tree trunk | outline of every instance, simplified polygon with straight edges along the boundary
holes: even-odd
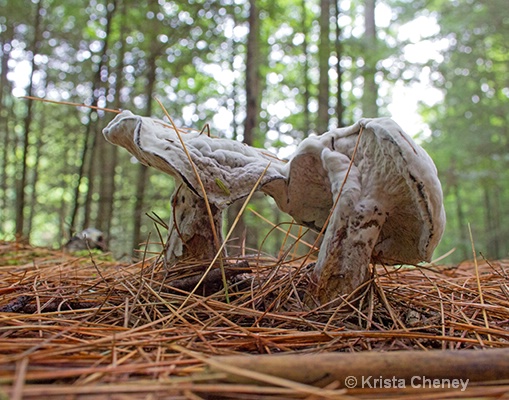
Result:
[[[106,246],[108,246],[111,235],[111,229],[114,207],[114,196],[116,188],[115,181],[115,170],[117,165],[118,155],[118,147],[107,144],[104,139],[100,139],[100,154],[99,161],[101,164],[101,176],[99,192],[99,206],[96,227],[104,233]],[[123,75],[125,48],[126,12],[125,2],[121,1],[119,6],[121,14],[120,31],[120,36],[118,40],[120,47],[118,53],[118,62],[115,69],[115,81],[113,85],[115,96],[113,104],[113,109],[121,109],[121,102],[120,91],[123,86]]]
[[[330,0],[320,0],[320,6],[321,10],[319,23],[320,25],[320,39],[318,51],[319,73],[318,102],[318,113],[316,127],[319,134],[320,134],[328,130],[329,124],[329,67],[330,45]]]
[[[503,258],[509,254],[509,247],[508,245],[509,241],[507,235],[507,230],[505,233],[502,227],[508,225],[504,223],[503,213],[501,213],[501,205],[503,204],[501,201],[501,193],[502,189],[497,185],[494,189],[493,193],[494,199],[493,201],[494,205],[492,213],[493,217],[493,224],[496,234],[498,253],[496,256],[497,260]]]
[[[97,129],[98,124],[97,117],[98,119],[97,113],[95,110],[90,114],[89,125],[89,129],[87,129],[87,136],[91,136],[90,141],[90,148],[84,162],[84,179],[86,176],[87,187],[83,208],[83,228],[87,228],[91,226],[91,220],[92,198],[95,188],[95,180],[97,173]],[[97,101],[95,101],[93,105],[97,105]]]
[[[30,234],[32,230],[33,220],[37,206],[37,190],[36,190],[39,177],[39,169],[42,150],[44,143],[43,139],[46,122],[45,113],[41,113],[40,122],[37,141],[35,145],[35,159],[34,163],[32,179],[30,183],[31,188],[30,199],[29,203],[30,205],[27,228],[27,239],[30,239]]]
[[[303,33],[304,37],[302,45],[302,50],[304,59],[303,70],[303,93],[304,125],[303,129],[304,133],[304,138],[308,136],[312,131],[310,114],[309,107],[311,95],[310,94],[309,64],[308,33],[307,10],[306,4],[306,0],[302,0],[301,4],[302,24]]]
[[[81,157],[81,163],[78,170],[78,180],[74,190],[74,198],[69,227],[69,235],[71,236],[76,231],[75,227],[80,205],[80,187],[86,175],[88,179],[87,192],[84,207],[84,214],[83,227],[87,227],[89,223],[90,219],[91,202],[94,182],[94,164],[93,156],[95,149],[97,135],[101,135],[97,128],[97,111],[91,108],[88,114],[88,122],[86,126]],[[101,73],[107,61],[108,38],[115,9],[115,1],[112,3],[114,7],[109,7],[106,0],[107,17],[106,34],[99,62],[96,67],[93,80],[92,95],[91,106],[97,106],[101,84]]]
[[[9,155],[13,152],[10,148],[10,132],[8,124],[8,116],[9,110],[4,101],[4,96],[10,92],[11,86],[7,78],[8,68],[8,62],[10,58],[10,43],[12,39],[13,31],[11,24],[6,24],[6,30],[0,34],[1,39],[0,46],[2,46],[2,54],[0,64],[1,71],[0,72],[0,139],[2,143],[2,160],[0,170],[0,210],[4,210],[0,214],[0,232],[4,221],[8,203],[8,180],[7,167]]]
[[[148,180],[150,171],[147,167],[141,164],[138,164],[135,199],[136,198],[133,214],[134,225],[133,228],[133,239],[132,241],[133,257],[137,257],[137,251],[140,245],[142,236],[141,227],[142,229],[142,219],[144,208],[144,204],[146,188],[146,184]],[[145,95],[147,101],[145,115],[150,116],[152,113],[152,100],[156,77],[156,61],[160,51],[157,45],[156,37],[153,37],[151,43],[154,43],[147,61],[147,81]]]
[[[65,188],[68,184],[64,171],[68,169],[70,165],[72,165],[71,159],[75,158],[74,149],[77,148],[81,138],[74,137],[72,140],[64,141],[63,146],[63,161],[64,169],[59,174],[58,187]],[[69,208],[73,205],[68,203],[64,194],[61,198],[58,209],[59,223],[59,231],[58,235],[61,239],[59,245],[63,244],[62,240],[68,241],[71,237],[71,233],[68,228],[68,222],[66,218],[69,212]],[[68,188],[67,191],[72,192],[73,188]],[[67,129],[67,124],[65,124],[63,129]]]
[[[4,106],[4,95],[9,93],[7,89],[9,82],[7,76],[9,70],[8,66],[8,62],[10,58],[12,36],[13,36],[13,28],[11,24],[6,24],[6,28],[5,31],[0,33],[0,45],[2,49],[1,55],[0,68],[1,68],[0,75],[0,105]],[[3,118],[3,113],[0,114],[0,118]]]
[[[484,202],[485,220],[485,236],[487,253],[486,256],[493,259],[497,259],[499,256],[499,235],[496,228],[494,216],[494,205],[492,199],[492,193],[493,187],[489,185],[483,185]]]
[[[259,11],[256,4],[256,0],[250,0],[249,25],[249,34],[247,40],[246,71],[246,116],[244,124],[244,138],[243,142],[249,145],[253,145],[255,133],[258,125],[258,120],[260,96],[260,26]],[[242,248],[246,234],[246,225],[243,217],[241,217],[236,225],[232,235],[232,239],[229,244],[231,250],[231,254],[240,254],[243,252]],[[229,224],[232,225],[240,211],[243,201],[241,200],[233,204],[228,210]]]
[[[456,212],[458,235],[460,242],[459,251],[463,259],[469,259],[469,253],[467,245],[468,241],[466,233],[467,226],[463,210],[463,204],[458,184],[452,185],[452,192],[453,190],[456,206]]]
[[[93,196],[98,179],[104,176],[106,172],[100,169],[102,162],[106,159],[101,159],[101,144],[105,144],[100,127],[98,113],[95,112],[96,119],[90,119],[92,139],[90,154],[87,160],[86,167],[86,172],[88,185],[85,198],[84,211],[84,220],[83,222],[84,228],[97,224],[97,218],[92,218],[92,210]],[[103,83],[108,79],[104,77],[103,70],[107,67],[108,61],[108,48],[109,44],[108,40],[110,36],[112,23],[116,9],[116,0],[110,1],[106,0],[105,4],[107,12],[106,16],[105,37],[101,54],[101,60],[96,71],[94,89],[96,91],[103,90]],[[97,105],[100,95],[95,96],[95,101],[94,105]]]
[[[244,138],[243,142],[249,145],[253,145],[255,131],[258,125],[259,103],[260,79],[259,73],[260,65],[260,27],[259,12],[256,4],[256,0],[249,0],[250,7],[249,20],[249,34],[247,40],[246,71],[246,117],[244,127]]]
[[[32,106],[33,102],[27,99],[27,109],[24,121],[24,132],[22,156],[22,168],[20,178],[17,184],[16,207],[16,223],[15,232],[17,237],[21,238],[26,234],[25,229],[25,219],[24,210],[26,205],[25,194],[25,189],[27,181],[28,163],[28,155],[30,148],[30,132],[32,120]],[[39,1],[36,8],[36,13],[34,21],[34,34],[33,41],[30,47],[30,51],[32,56],[31,65],[31,70],[27,94],[28,96],[32,95],[34,83],[33,80],[37,66],[35,62],[35,56],[39,50],[42,31],[41,27],[42,23],[42,1]]]
[[[366,46],[364,60],[365,64],[363,73],[364,83],[362,100],[363,116],[369,118],[373,118],[378,117],[378,108],[377,104],[378,92],[378,86],[375,81],[377,57],[377,43],[375,19],[375,0],[365,0],[365,40]]]
[[[91,124],[92,115],[96,112],[90,109],[88,116],[89,121],[85,128],[83,141],[82,146],[81,154],[79,158],[80,162],[77,173],[78,177],[74,190],[73,201],[71,205],[71,214],[68,229],[68,236],[71,237],[75,233],[76,229],[75,227],[78,214],[80,207],[80,187],[83,180],[85,176],[85,169],[86,165],[85,161],[88,156],[90,148]],[[92,104],[96,104],[95,98],[92,102]]]
[[[335,27],[336,31],[335,38],[335,49],[337,60],[336,68],[337,76],[336,112],[337,123],[337,127],[345,127],[344,116],[344,106],[342,96],[342,77],[343,73],[341,65],[341,61],[343,50],[341,39],[342,33],[341,29],[338,24],[339,16],[341,12],[340,3],[341,0],[334,0],[335,12],[335,20],[336,22]]]

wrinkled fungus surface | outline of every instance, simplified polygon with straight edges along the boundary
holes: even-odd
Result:
[[[369,264],[372,260],[389,264],[416,263],[429,260],[443,233],[445,221],[441,187],[434,163],[425,151],[418,145],[391,119],[363,119],[349,127],[336,129],[318,136],[305,139],[287,164],[262,150],[253,148],[233,140],[214,138],[195,132],[177,134],[173,128],[163,121],[135,115],[127,110],[117,116],[103,131],[107,140],[126,149],[142,163],[171,175],[180,183],[172,201],[174,212],[167,259],[172,262],[184,257],[206,258],[215,253],[212,228],[197,174],[205,189],[207,199],[211,207],[217,235],[220,235],[221,211],[234,201],[247,196],[262,175],[258,189],[272,196],[281,210],[288,213],[299,223],[320,231],[328,221],[314,272],[317,284],[316,292],[318,301],[324,303],[353,291],[369,278]],[[333,207],[338,197],[337,207]]]

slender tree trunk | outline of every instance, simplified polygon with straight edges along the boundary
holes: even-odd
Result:
[[[150,173],[148,168],[142,164],[138,164],[135,199],[136,198],[133,214],[133,219],[134,223],[133,230],[133,239],[132,243],[133,253],[133,257],[137,257],[137,251],[140,245],[142,236],[141,227],[142,229],[142,219],[144,208],[146,185]],[[149,117],[152,113],[152,100],[156,77],[156,63],[159,52],[159,50],[155,45],[153,47],[147,61],[147,81],[145,95],[147,102],[145,113]],[[153,41],[154,45],[156,42],[155,37]]]
[[[244,127],[244,138],[243,142],[249,145],[253,145],[255,131],[258,125],[260,80],[260,28],[259,11],[256,4],[256,0],[249,0],[250,7],[249,20],[249,34],[247,40],[246,71],[246,117]]]
[[[115,169],[117,165],[118,155],[118,147],[106,143],[104,139],[100,139],[100,154],[99,161],[102,163],[101,168],[101,176],[99,192],[99,206],[96,226],[105,234],[105,239],[107,246],[111,237],[111,230],[115,201],[114,197],[116,189],[115,180]],[[124,1],[120,1],[119,7],[121,12],[120,35],[119,39],[120,47],[118,53],[118,62],[115,69],[115,81],[113,86],[115,97],[113,104],[114,109],[121,109],[121,100],[120,91],[123,86],[123,76],[125,48],[126,12],[126,6]]]
[[[504,233],[503,226],[507,226],[504,223],[504,215],[501,211],[501,194],[502,188],[497,185],[493,192],[494,200],[494,205],[492,215],[493,213],[493,223],[494,229],[496,233],[497,245],[497,253],[496,258],[498,259],[506,257],[509,252],[509,245],[508,247],[509,239]]]
[[[4,132],[2,136],[2,141],[3,145],[2,150],[2,162],[1,167],[2,173],[0,176],[0,189],[1,193],[0,202],[0,230],[2,229],[2,225],[7,218],[6,216],[9,203],[8,188],[9,176],[7,170],[9,156],[12,151],[11,146],[11,136],[9,132],[9,126],[7,116],[8,112],[8,108],[0,104],[0,114],[2,114],[2,118],[0,119],[0,123]]]
[[[239,89],[239,86],[235,80],[232,86],[232,91],[231,98],[233,99],[233,103],[231,109],[233,116],[233,121],[232,125],[233,135],[232,139],[237,140],[239,132],[239,125],[236,118],[238,111],[238,97],[237,93]],[[228,253],[231,255],[237,255],[241,253],[241,248],[240,248],[242,236],[244,232],[245,227],[239,229],[239,225],[237,225],[237,229],[233,234],[228,247]],[[239,211],[241,206],[240,204],[235,203],[226,209],[227,227],[232,226]],[[237,51],[236,45],[234,40],[231,40],[231,51],[230,66],[234,71],[234,58]],[[238,221],[242,225],[243,221]]]
[[[319,134],[328,130],[329,122],[329,67],[330,45],[330,0],[320,0],[320,9],[321,9],[319,22],[320,28],[320,39],[318,51],[319,73],[318,100],[318,116],[316,126],[316,128]]]
[[[30,235],[32,230],[33,220],[37,207],[37,187],[39,176],[40,161],[42,153],[42,149],[44,145],[43,139],[46,122],[45,113],[41,113],[39,129],[37,141],[35,145],[35,153],[34,155],[35,159],[34,163],[32,179],[30,184],[31,188],[30,199],[29,204],[30,204],[28,220],[27,229],[27,239],[30,239]]]
[[[62,195],[61,198],[58,210],[59,220],[59,237],[62,239],[59,244],[60,245],[64,244],[61,242],[65,239],[70,239],[70,233],[67,228],[67,224],[66,217],[68,210],[68,203],[66,200],[66,196]],[[71,159],[70,153],[72,148],[77,144],[75,143],[65,141],[64,144],[64,156],[63,165],[68,166],[71,164],[69,160]],[[59,187],[66,188],[66,181],[64,173],[62,172],[59,178]]]
[[[375,17],[375,4],[376,0],[365,0],[365,32],[366,54],[364,58],[365,63],[363,76],[364,78],[364,84],[362,100],[363,112],[364,117],[374,118],[378,116],[378,108],[377,104],[378,92],[378,86],[375,80],[377,57],[377,43]]]
[[[68,236],[71,237],[75,233],[76,229],[76,222],[78,215],[80,207],[80,186],[84,179],[85,175],[85,169],[86,165],[85,161],[89,153],[90,148],[91,126],[91,122],[92,116],[95,112],[94,110],[90,110],[88,114],[88,122],[85,128],[83,141],[82,146],[81,154],[79,158],[80,162],[77,173],[78,177],[74,190],[73,201],[71,205],[71,215],[69,224],[68,229]],[[95,98],[92,102],[92,104],[96,104]]]
[[[0,64],[1,71],[0,72],[0,105],[4,106],[4,95],[8,94],[7,87],[9,82],[7,78],[8,70],[8,62],[10,58],[11,44],[13,33],[12,24],[6,24],[6,28],[4,32],[0,32],[0,45],[2,48]],[[1,112],[0,118],[4,118],[2,114]]]
[[[133,251],[132,255],[136,258],[138,254],[137,252],[139,248],[142,241],[141,239],[142,235],[141,229],[142,225],[142,221],[144,206],[144,201],[146,189],[146,183],[148,176],[149,172],[147,167],[141,164],[138,164],[137,177],[136,184],[135,203],[133,213],[133,218],[134,222],[133,231],[132,247]]]
[[[98,179],[104,176],[105,172],[100,169],[103,159],[101,161],[101,144],[105,144],[102,136],[98,113],[96,112],[93,119],[89,120],[91,127],[92,140],[90,153],[86,165],[86,172],[88,185],[85,198],[84,211],[84,228],[97,224],[97,218],[93,218],[92,211],[93,196]],[[113,19],[115,14],[117,1],[113,1],[105,0],[105,4],[107,11],[106,16],[105,37],[101,54],[101,58],[95,78],[95,90],[103,89],[104,85],[107,84],[107,78],[110,74],[104,73],[108,63],[108,56],[109,40]],[[95,98],[95,105],[97,105],[99,98],[99,93]]]
[[[460,239],[461,243],[460,248],[460,253],[463,259],[469,259],[469,253],[467,249],[467,245],[468,241],[466,233],[467,225],[464,214],[463,209],[463,202],[460,193],[460,189],[457,183],[451,186],[453,191],[456,205],[456,212],[458,235]]]
[[[303,130],[306,138],[310,134],[312,130],[310,113],[309,109],[310,99],[311,98],[310,91],[309,66],[308,32],[308,22],[307,20],[308,16],[306,4],[306,0],[301,1],[302,26],[304,38],[302,45],[302,50],[304,59],[303,68],[303,91],[304,125]]]
[[[249,32],[247,40],[246,69],[246,117],[244,123],[244,129],[243,142],[249,145],[253,145],[256,130],[258,126],[258,121],[260,98],[260,26],[259,11],[257,5],[256,0],[249,0],[250,8],[248,21],[249,23]],[[243,252],[242,248],[246,237],[246,226],[244,218],[242,216],[238,221],[232,235],[232,239],[229,244],[231,255],[241,254]],[[229,225],[232,225],[240,211],[243,202],[241,199],[228,208],[228,213]],[[257,236],[253,234],[248,236]]]
[[[336,110],[337,126],[341,127],[345,126],[344,117],[344,106],[342,96],[343,92],[342,87],[342,81],[343,73],[341,65],[341,60],[343,51],[342,42],[342,33],[341,29],[338,24],[339,18],[341,12],[340,1],[342,0],[334,0],[335,12],[335,49],[337,60],[336,68],[337,78]]]
[[[72,235],[75,231],[77,218],[80,207],[80,187],[85,178],[88,177],[87,190],[84,207],[84,214],[83,225],[85,228],[89,225],[92,196],[94,187],[94,178],[95,170],[93,156],[95,149],[97,136],[101,133],[98,130],[98,115],[96,109],[90,109],[88,116],[88,121],[86,126],[81,157],[81,162],[78,173],[78,180],[74,190],[74,199],[69,227],[69,234]],[[92,100],[91,105],[96,106],[100,95],[99,91],[101,87],[101,73],[107,62],[108,39],[111,28],[111,23],[114,15],[116,1],[112,2],[113,6],[109,6],[108,0],[105,4],[107,11],[106,34],[99,62],[96,66],[96,70],[94,74],[92,90]]]
[[[85,194],[85,198],[83,206],[83,229],[94,225],[91,223],[92,217],[92,200],[95,189],[96,180],[98,165],[96,159],[98,155],[97,148],[97,137],[98,117],[97,112],[94,111],[90,116],[89,123],[88,135],[91,136],[90,141],[90,148],[84,162],[84,177],[86,177],[87,187]],[[97,101],[93,104],[97,106]]]
[[[495,206],[492,197],[492,192],[494,188],[487,185],[483,185],[484,204],[485,218],[485,239],[487,242],[486,247],[487,251],[487,255],[489,258],[496,259],[499,257],[499,236],[496,225],[495,220]]]
[[[2,230],[2,226],[6,217],[6,211],[8,207],[8,183],[7,162],[12,149],[10,149],[10,134],[8,124],[8,118],[9,108],[6,106],[5,97],[10,91],[11,86],[7,78],[8,68],[8,63],[10,56],[10,44],[12,39],[13,31],[11,24],[6,24],[6,30],[0,34],[2,50],[0,65],[1,70],[0,75],[0,139],[3,145],[2,148],[0,174],[0,231]]]
[[[233,140],[237,140],[238,134],[238,128],[239,128],[236,117],[238,113],[238,94],[239,86],[236,79],[233,80],[232,87],[231,98],[232,102],[230,107],[233,117],[232,125],[233,135]],[[230,62],[230,67],[233,72],[235,70],[234,63],[235,55],[238,51],[235,40],[231,39],[230,42],[231,53]]]
[[[30,148],[30,132],[33,115],[32,114],[32,101],[27,100],[27,109],[24,121],[24,132],[22,156],[22,169],[20,178],[17,184],[16,209],[16,223],[15,232],[17,237],[21,238],[26,234],[25,229],[25,218],[24,211],[26,204],[25,195],[25,191],[27,180],[28,164],[28,155]],[[30,50],[32,54],[31,66],[31,70],[27,94],[28,96],[32,95],[34,84],[33,80],[37,67],[35,61],[35,57],[40,46],[40,42],[42,31],[41,27],[42,23],[42,1],[38,1],[36,9],[36,13],[34,21],[34,35]]]

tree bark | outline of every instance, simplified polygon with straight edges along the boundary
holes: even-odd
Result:
[[[302,45],[302,50],[304,59],[303,68],[303,93],[304,125],[304,138],[308,136],[312,132],[311,122],[311,118],[309,109],[310,99],[311,98],[310,91],[309,66],[309,62],[308,35],[308,29],[306,0],[302,0],[301,4],[302,24],[303,33],[304,37]]]
[[[101,165],[101,171],[99,193],[99,203],[96,227],[104,233],[106,246],[108,246],[111,235],[111,230],[115,200],[114,195],[116,190],[115,177],[115,170],[117,165],[118,155],[118,147],[109,145],[102,137],[100,140],[100,154],[99,161]],[[121,102],[120,91],[123,86],[123,76],[125,48],[126,12],[126,4],[121,0],[119,5],[121,18],[120,25],[120,36],[118,40],[120,47],[118,51],[118,61],[115,70],[115,81],[113,85],[115,96],[113,104],[113,109],[121,109]]]
[[[90,110],[88,114],[89,123],[85,126],[84,136],[82,144],[81,154],[79,158],[80,162],[77,173],[78,177],[74,190],[73,201],[71,205],[71,214],[68,229],[68,236],[71,237],[75,233],[76,229],[75,225],[80,207],[80,187],[85,175],[85,161],[89,154],[91,130],[90,127],[91,127],[90,122],[92,118],[92,114],[96,111]],[[97,102],[93,99],[92,104],[94,104]]]
[[[321,10],[319,23],[320,25],[320,39],[318,51],[319,65],[318,107],[318,113],[316,127],[319,134],[328,130],[329,124],[329,67],[330,45],[330,0],[320,0],[320,6]]]
[[[88,183],[87,191],[84,206],[83,227],[86,228],[90,222],[90,215],[92,196],[94,187],[95,165],[93,156],[95,151],[97,136],[101,134],[98,130],[98,121],[97,123],[98,114],[95,109],[90,109],[88,116],[88,121],[85,130],[85,136],[83,140],[83,144],[81,158],[81,163],[78,170],[78,180],[74,190],[74,198],[69,227],[69,237],[76,231],[76,222],[80,206],[80,187],[86,176]],[[92,89],[92,97],[91,106],[97,106],[100,94],[99,93],[101,86],[101,73],[107,62],[108,40],[111,24],[116,6],[108,7],[108,1],[106,0],[105,4],[107,11],[106,35],[103,44],[100,60],[96,66],[96,70],[94,74]],[[116,4],[115,0],[112,4]]]
[[[34,163],[32,179],[30,183],[31,188],[30,199],[29,203],[30,207],[28,218],[27,231],[27,238],[29,241],[32,228],[33,220],[37,207],[37,185],[39,177],[39,172],[40,162],[42,151],[44,144],[43,140],[46,123],[46,114],[41,112],[41,116],[39,121],[38,134],[37,141],[35,145],[35,161]]]
[[[486,241],[487,257],[494,259],[498,259],[499,255],[499,234],[497,231],[494,215],[495,207],[492,197],[492,191],[495,190],[491,185],[483,185],[484,202],[485,220],[484,226],[485,230],[485,234],[484,236]]]
[[[1,70],[0,75],[0,124],[1,140],[3,144],[2,149],[2,159],[0,171],[0,210],[4,211],[0,214],[0,231],[4,221],[8,203],[8,180],[7,167],[9,155],[13,152],[10,147],[11,137],[8,122],[9,109],[4,101],[4,96],[10,92],[11,86],[7,78],[8,68],[8,62],[10,58],[10,45],[13,34],[13,28],[11,24],[6,24],[6,30],[0,33],[1,40],[0,45],[3,47],[0,65]]]
[[[246,71],[246,117],[244,123],[244,129],[243,142],[249,145],[253,145],[255,133],[258,126],[258,120],[260,97],[260,26],[259,11],[256,4],[256,0],[250,0],[249,23],[249,34],[247,40]],[[246,224],[242,215],[236,225],[232,234],[232,238],[229,244],[231,254],[240,254],[244,251],[242,249],[246,236]],[[228,214],[229,224],[232,225],[240,211],[242,204],[241,199],[228,208]]]
[[[375,17],[375,4],[376,0],[365,0],[365,40],[366,46],[364,60],[365,64],[363,73],[364,83],[362,100],[363,116],[369,118],[373,118],[378,117],[378,108],[377,104],[378,94],[378,86],[375,80],[377,57],[377,43]]]
[[[256,0],[249,0],[250,7],[249,20],[249,34],[247,40],[246,71],[246,117],[244,125],[244,138],[243,142],[249,145],[253,145],[255,131],[258,125],[259,103],[260,77],[260,28],[259,11],[256,4]]]
[[[22,157],[22,168],[20,178],[17,184],[16,207],[16,222],[15,233],[18,238],[25,237],[25,218],[26,194],[25,192],[27,180],[28,166],[28,154],[30,150],[30,132],[33,115],[32,114],[32,106],[33,102],[27,99],[27,109],[24,121],[24,131]],[[33,91],[34,85],[33,79],[37,68],[35,61],[35,56],[39,50],[42,33],[41,24],[42,26],[42,1],[38,1],[36,9],[36,14],[34,20],[34,34],[33,41],[30,47],[31,57],[31,70],[28,88],[27,95],[31,96]]]
[[[93,218],[92,213],[93,194],[95,193],[95,187],[98,180],[105,176],[105,171],[102,170],[102,162],[107,161],[101,157],[102,153],[101,145],[106,144],[102,137],[101,127],[99,121],[99,113],[95,110],[96,119],[88,119],[91,126],[90,132],[92,135],[92,140],[90,152],[86,165],[86,172],[88,185],[84,205],[84,215],[83,228],[98,224],[98,218]],[[116,0],[111,1],[105,0],[106,16],[105,37],[101,54],[101,60],[98,66],[94,81],[94,91],[102,91],[105,98],[105,92],[104,85],[107,81],[107,75],[103,74],[104,70],[107,68],[108,60],[109,41],[112,24],[116,10]],[[100,96],[99,92],[95,98],[95,106],[98,103]]]
[[[468,259],[471,255],[470,245],[468,245],[469,241],[467,237],[467,223],[465,217],[463,199],[461,193],[461,189],[459,185],[461,178],[458,172],[457,162],[456,157],[452,156],[449,162],[449,167],[444,171],[445,181],[445,185],[444,187],[451,191],[456,213],[455,217],[456,229],[456,236],[459,240],[457,247],[462,260]]]
[[[133,253],[133,257],[136,257],[138,249],[140,245],[142,236],[141,227],[142,229],[142,217],[143,213],[146,188],[146,184],[150,173],[148,168],[142,164],[138,164],[138,169],[137,176],[135,197],[136,199],[133,212],[133,222],[134,220],[132,245]],[[147,62],[147,79],[145,95],[147,102],[145,111],[145,115],[150,116],[152,113],[152,100],[156,77],[156,63],[159,52],[159,48],[156,37],[152,37],[151,53],[149,55]]]
[[[341,65],[341,61],[343,50],[342,41],[342,31],[338,24],[339,16],[341,12],[340,3],[341,0],[334,0],[335,12],[335,43],[334,43],[337,60],[336,68],[337,78],[336,110],[337,127],[345,127],[344,114],[344,106],[342,96],[343,92],[342,87],[342,83],[343,73]]]

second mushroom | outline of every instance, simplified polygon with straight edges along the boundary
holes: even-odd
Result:
[[[316,284],[315,297],[322,304],[351,293],[369,278],[369,263],[374,261],[392,265],[429,261],[443,233],[445,221],[441,187],[434,163],[425,151],[418,145],[391,119],[363,119],[352,126],[333,130],[322,135],[305,139],[287,164],[262,151],[232,140],[213,138],[197,132],[180,134],[165,122],[123,111],[103,131],[105,138],[112,143],[125,148],[141,162],[173,176],[178,184],[172,200],[173,215],[166,259],[170,264],[185,258],[210,260],[215,254],[221,241],[221,212],[234,201],[247,196],[261,176],[258,189],[272,196],[281,210],[288,213],[299,223],[317,230],[326,229],[314,271]]]

